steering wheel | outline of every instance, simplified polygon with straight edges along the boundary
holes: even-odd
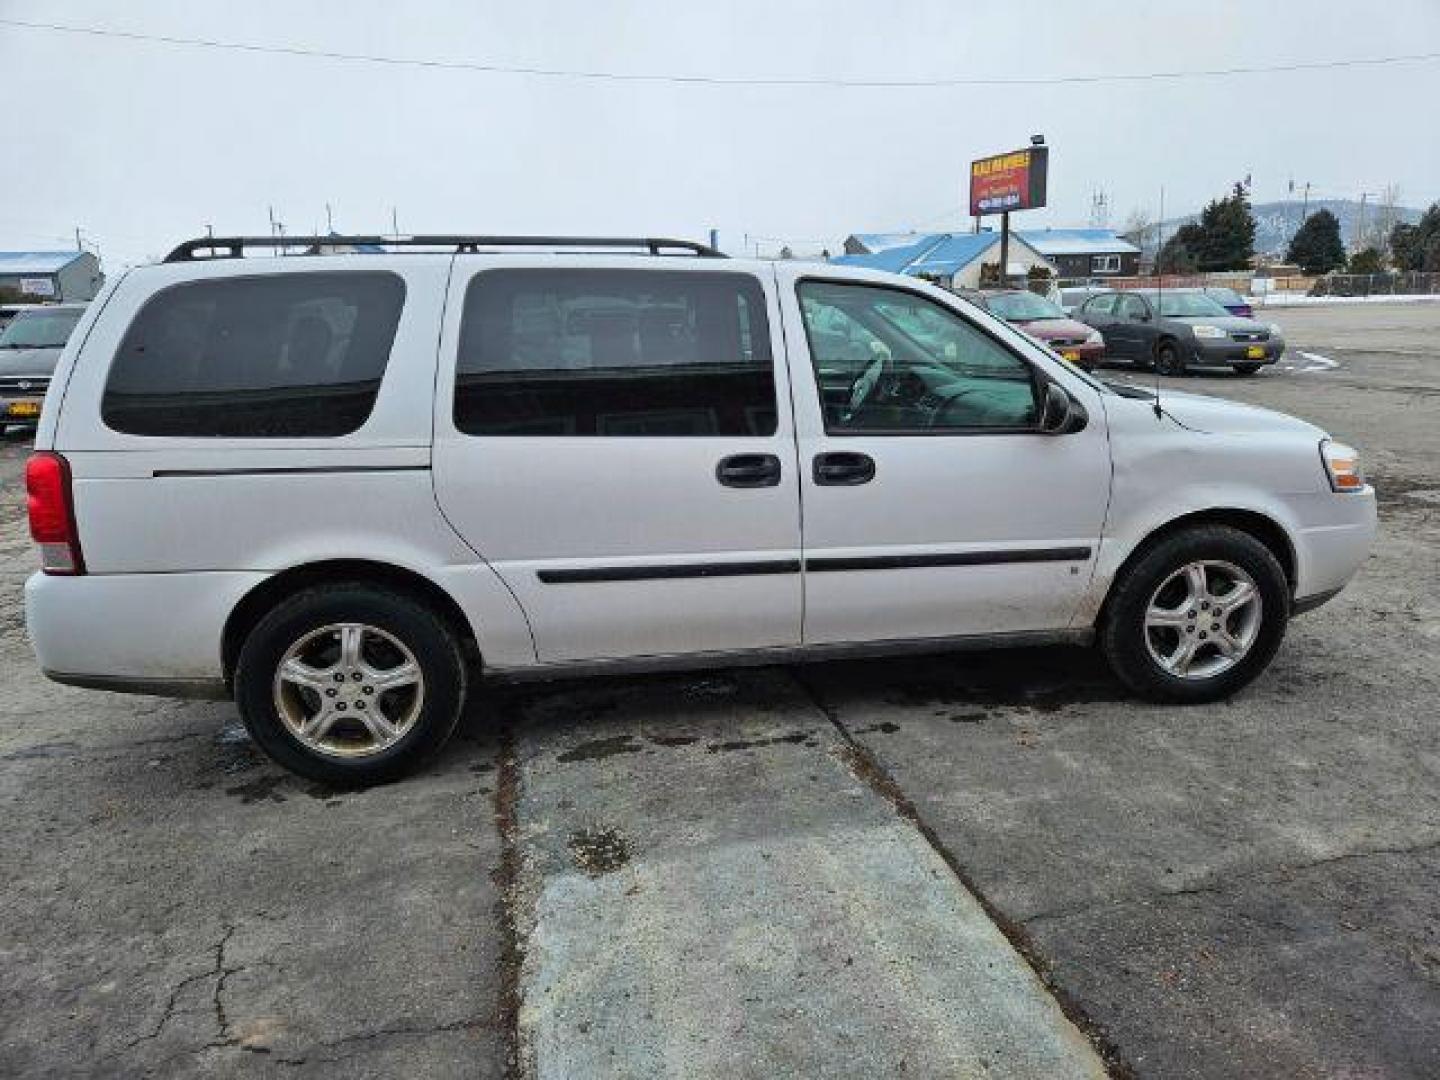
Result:
[[[883,386],[893,385],[895,366],[893,356],[889,349],[879,342],[874,342],[871,347],[874,357],[852,384],[849,397],[846,418],[851,420],[875,395],[877,390]]]
[[[947,415],[955,405],[972,392],[972,388],[961,385],[952,387],[939,391],[931,391],[931,395],[937,401],[928,418],[927,426],[933,428],[948,426]]]

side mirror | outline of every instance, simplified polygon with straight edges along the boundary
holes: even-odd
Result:
[[[1047,382],[1044,389],[1039,424],[1040,433],[1052,435],[1062,435],[1080,431],[1087,425],[1088,417],[1082,405],[1057,383]]]

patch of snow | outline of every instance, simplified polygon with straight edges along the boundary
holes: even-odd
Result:
[[[1297,370],[1301,373],[1308,373],[1335,369],[1339,366],[1339,362],[1331,358],[1318,354],[1303,351],[1299,351],[1297,355],[1306,361],[1306,366]]]
[[[1403,303],[1440,301],[1440,294],[1379,294],[1357,297],[1321,296],[1310,296],[1306,294],[1273,292],[1264,295],[1255,306],[1257,310],[1275,307],[1375,303]]]

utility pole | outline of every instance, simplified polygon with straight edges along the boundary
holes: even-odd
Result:
[[[396,207],[392,206],[392,236],[398,238],[400,234],[398,227],[398,211]]]
[[[207,233],[207,238],[213,241],[214,235],[213,225],[208,222],[205,226]]]
[[[276,221],[273,206],[267,206],[267,210],[270,232],[273,241],[277,236]],[[279,252],[278,245],[272,248],[272,255],[278,256]]]
[[[1302,214],[1302,226],[1305,219],[1308,218],[1308,200],[1311,187],[1311,183],[1307,181],[1304,185],[1303,193]]]
[[[75,229],[76,250],[79,251],[83,250],[83,247],[81,239],[81,229],[77,226]]]
[[[333,234],[334,230],[331,206],[328,202],[325,204],[325,208],[327,224],[327,234]]]
[[[1367,201],[1372,193],[1362,192],[1360,198],[1359,216],[1354,245],[1356,251],[1363,250],[1365,243],[1365,222]]]
[[[1000,248],[1000,284],[1002,288],[1008,286],[1008,263],[1010,226],[1009,221],[1010,215],[1008,211],[1002,213],[1002,226]]]

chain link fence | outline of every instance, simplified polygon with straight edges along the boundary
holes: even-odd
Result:
[[[1309,291],[1310,296],[1360,297],[1375,295],[1427,295],[1440,294],[1440,272],[1384,272],[1372,274],[1331,274],[1314,280]]]

